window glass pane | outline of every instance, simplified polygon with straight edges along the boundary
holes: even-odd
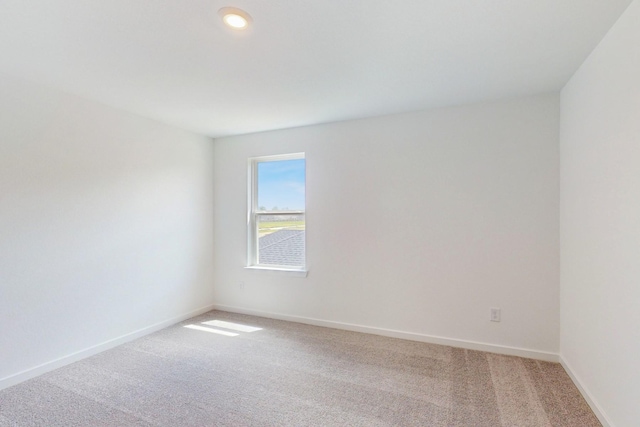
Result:
[[[259,162],[257,166],[258,168],[258,202],[257,211],[270,211],[305,210],[305,159],[288,160]]]
[[[305,266],[305,218],[304,214],[279,214],[263,215],[257,214],[258,243],[258,263],[262,264],[288,266]]]

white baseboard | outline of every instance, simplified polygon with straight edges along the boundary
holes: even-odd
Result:
[[[603,426],[604,427],[614,427],[604,411],[596,401],[592,395],[564,358],[560,354],[560,362],[563,367],[584,398],[595,414]]]
[[[215,304],[214,308],[218,310],[237,313],[288,321],[312,325],[359,332],[429,343],[501,354],[554,362],[559,362],[559,355],[555,353],[498,345],[428,335],[354,324],[297,316],[262,311],[230,306]]]
[[[17,373],[4,378],[0,379],[0,390],[17,384],[27,380],[88,357],[149,334],[203,313],[213,310],[215,305],[209,305],[184,314],[149,326],[130,333],[107,341],[56,359]]]

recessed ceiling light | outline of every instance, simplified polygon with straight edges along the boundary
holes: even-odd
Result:
[[[233,29],[239,30],[243,30],[248,27],[252,20],[249,14],[240,9],[229,7],[224,7],[219,10],[218,13],[222,18],[223,22],[229,27]]]

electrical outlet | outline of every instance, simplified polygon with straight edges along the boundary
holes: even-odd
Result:
[[[490,319],[492,322],[500,322],[501,320],[501,309],[499,308],[491,308],[491,312]]]
[[[242,281],[238,283],[239,288],[241,291],[244,290],[245,285],[246,284]]]

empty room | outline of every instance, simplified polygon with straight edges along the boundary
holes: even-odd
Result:
[[[366,426],[577,426],[640,427],[640,0],[406,0],[300,1],[214,0],[0,0],[0,426]]]

